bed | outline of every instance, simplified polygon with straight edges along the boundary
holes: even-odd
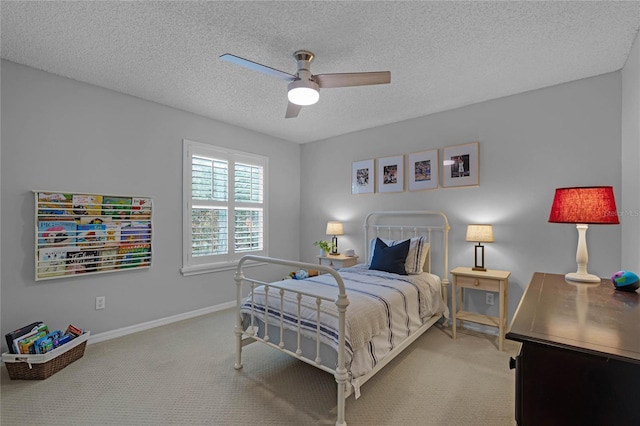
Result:
[[[360,397],[360,387],[440,319],[448,320],[447,298],[448,278],[448,220],[443,212],[426,210],[422,211],[377,211],[367,214],[364,221],[365,263],[337,271],[327,266],[260,256],[246,255],[239,261],[235,276],[237,291],[236,352],[235,369],[242,368],[242,348],[249,343],[261,342],[334,375],[337,385],[337,425],[345,425],[345,399],[352,394]],[[275,282],[266,282],[248,275],[247,262],[256,262],[298,270],[318,270],[320,274],[303,280],[287,279]]]

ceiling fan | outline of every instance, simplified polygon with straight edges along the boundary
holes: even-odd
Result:
[[[311,51],[299,50],[292,55],[297,65],[297,71],[295,75],[284,72],[243,58],[227,53],[219,57],[224,60],[289,82],[288,89],[288,103],[285,118],[293,118],[297,117],[302,107],[314,104],[319,100],[319,89],[381,84],[386,84],[390,83],[391,76],[389,71],[353,73],[341,73],[312,75],[310,71],[310,64],[315,56]]]

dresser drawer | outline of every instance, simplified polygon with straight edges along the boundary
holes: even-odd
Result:
[[[498,292],[500,289],[500,281],[495,279],[483,278],[479,278],[466,276],[456,275],[456,282],[458,287],[473,288],[481,290]]]

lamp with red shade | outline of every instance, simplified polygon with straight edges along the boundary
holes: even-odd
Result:
[[[581,187],[557,188],[548,221],[554,223],[575,223],[578,231],[578,244],[576,256],[577,272],[564,275],[567,280],[581,282],[600,282],[601,278],[587,272],[588,255],[586,239],[586,232],[589,224],[619,224],[617,210],[612,186],[594,186],[592,187]]]

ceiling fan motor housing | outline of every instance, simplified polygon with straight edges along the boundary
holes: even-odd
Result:
[[[298,71],[299,72],[303,70],[308,72],[310,75],[310,62],[314,59],[315,55],[311,52],[306,50],[298,50],[292,54],[292,56],[296,62]]]
[[[297,71],[296,75],[300,80],[307,81],[312,81],[312,75],[310,69],[310,65],[315,56],[312,52],[304,50],[299,50],[291,54],[297,65]],[[319,88],[316,83],[316,90],[319,90]]]

